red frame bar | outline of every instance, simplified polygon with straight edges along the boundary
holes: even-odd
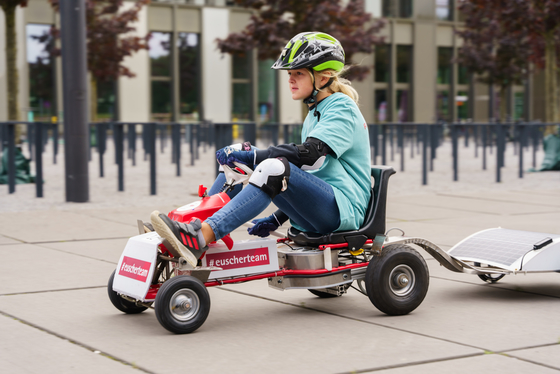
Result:
[[[311,270],[282,270],[275,272],[265,273],[230,279],[225,279],[223,280],[206,282],[205,285],[207,287],[217,286],[225,284],[231,284],[273,277],[277,276],[300,275],[315,275],[324,274],[351,269],[365,267],[370,263],[367,262],[363,263],[351,264],[333,268],[332,270],[323,269]]]
[[[320,250],[324,250],[327,248],[335,249],[342,248],[346,248],[348,247],[348,243],[340,243],[336,244],[331,244],[321,245],[317,248]],[[372,239],[368,239],[364,244],[369,244],[373,242],[373,240]]]

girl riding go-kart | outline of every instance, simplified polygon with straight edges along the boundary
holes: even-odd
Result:
[[[357,106],[358,94],[341,75],[345,70],[345,52],[338,40],[327,34],[318,32],[305,32],[297,35],[286,45],[272,69],[287,70],[289,86],[293,100],[301,100],[310,107],[302,128],[302,144],[286,144],[262,150],[253,147],[246,143],[241,148],[230,146],[216,151],[217,162],[235,168],[235,163],[242,163],[254,170],[245,189],[240,184],[227,193],[232,200],[202,223],[199,219],[186,223],[175,221],[155,210],[150,216],[154,230],[172,245],[191,266],[196,267],[199,259],[207,249],[207,244],[222,238],[266,209],[271,202],[279,209],[271,216],[253,221],[255,225],[248,230],[250,234],[264,237],[290,219],[292,226],[300,231],[324,234],[344,230],[356,230],[362,225],[369,200],[371,187],[370,146],[366,122]],[[210,190],[209,195],[219,193],[226,179],[221,172]]]
[[[370,146],[367,125],[357,106],[358,94],[340,75],[344,70],[344,51],[336,39],[324,33],[307,32],[296,35],[286,46],[272,68],[286,70],[293,100],[301,100],[310,107],[302,129],[302,144],[287,144],[260,150],[247,143],[226,147],[215,152],[223,170],[207,193],[202,185],[199,189],[200,200],[163,214],[156,211],[151,214],[152,229],[148,230],[139,222],[140,235],[130,238],[108,283],[109,298],[116,308],[128,314],[138,313],[153,307],[160,324],[171,332],[183,334],[197,330],[205,321],[210,309],[209,287],[267,278],[269,286],[277,290],[304,289],[321,298],[341,297],[356,282],[360,291],[381,311],[390,315],[408,314],[419,306],[427,292],[429,281],[428,268],[421,255],[405,244],[417,243],[454,271],[453,263],[443,251],[427,244],[423,238],[387,237],[385,226],[385,210],[389,177],[396,172],[389,166],[370,166]],[[264,211],[272,201],[278,209],[272,216],[255,220],[248,233],[265,238],[290,218],[292,227],[278,240],[257,238],[232,242],[228,234]],[[220,239],[226,244],[210,244]]]

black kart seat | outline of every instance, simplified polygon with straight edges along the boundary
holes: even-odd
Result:
[[[384,234],[386,229],[386,207],[387,193],[389,177],[397,172],[390,166],[372,166],[371,171],[371,175],[374,179],[369,203],[364,218],[364,222],[361,228],[357,230],[333,232],[325,235],[316,233],[304,232],[291,227],[288,231],[288,238],[297,244],[314,247],[327,244],[349,243],[349,250],[355,250],[361,248],[368,239],[374,239],[377,234]]]

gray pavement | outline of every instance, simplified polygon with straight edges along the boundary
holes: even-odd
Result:
[[[377,310],[366,297],[352,289],[340,298],[320,300],[305,290],[276,291],[268,287],[265,280],[210,288],[211,312],[205,324],[192,335],[173,335],[159,325],[152,309],[138,315],[124,315],[112,306],[107,296],[107,282],[129,237],[136,234],[136,219],[147,219],[152,210],[166,211],[195,200],[197,185],[212,183],[214,166],[211,152],[202,153],[195,166],[182,165],[182,177],[175,177],[169,153],[158,155],[158,195],[150,197],[147,163],[139,159],[135,168],[129,162],[125,170],[125,192],[117,192],[116,170],[111,153],[106,155],[106,176],[99,179],[95,152],[90,165],[90,203],[64,203],[63,158],[55,165],[45,160],[45,198],[36,199],[34,185],[18,185],[16,193],[8,196],[6,185],[0,189],[0,335],[0,370],[4,373],[143,373],[289,373],[468,373],[486,371],[514,373],[560,373],[560,279],[557,273],[510,275],[495,284],[485,284],[475,276],[449,272],[419,248],[430,268],[430,287],[425,301],[410,315],[390,318]],[[488,170],[481,170],[481,160],[473,157],[473,149],[461,149],[459,182],[452,182],[449,148],[442,147],[427,186],[422,186],[418,158],[406,159],[406,172],[395,174],[390,184],[387,227],[399,227],[411,236],[421,236],[447,249],[475,231],[496,227],[560,234],[560,172],[528,173],[522,180],[517,177],[517,158],[509,148],[502,183],[496,183],[493,159],[489,159]],[[234,239],[248,238],[244,228],[233,232]],[[390,163],[398,168],[398,156]]]

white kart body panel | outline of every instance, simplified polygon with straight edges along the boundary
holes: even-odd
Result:
[[[224,270],[212,271],[209,276],[209,279],[215,279],[227,277],[271,272],[279,270],[276,240],[268,238],[260,238],[258,239],[240,240],[235,242],[231,250],[228,249],[225,244],[218,242],[209,245],[209,247],[202,261],[202,267],[218,267]]]
[[[154,301],[152,300],[147,300],[146,296],[150,287],[154,272],[157,259],[158,247],[162,242],[161,238],[155,231],[132,237],[128,241],[118,263],[113,283],[113,290],[118,293],[126,295],[138,300],[145,301]]]

